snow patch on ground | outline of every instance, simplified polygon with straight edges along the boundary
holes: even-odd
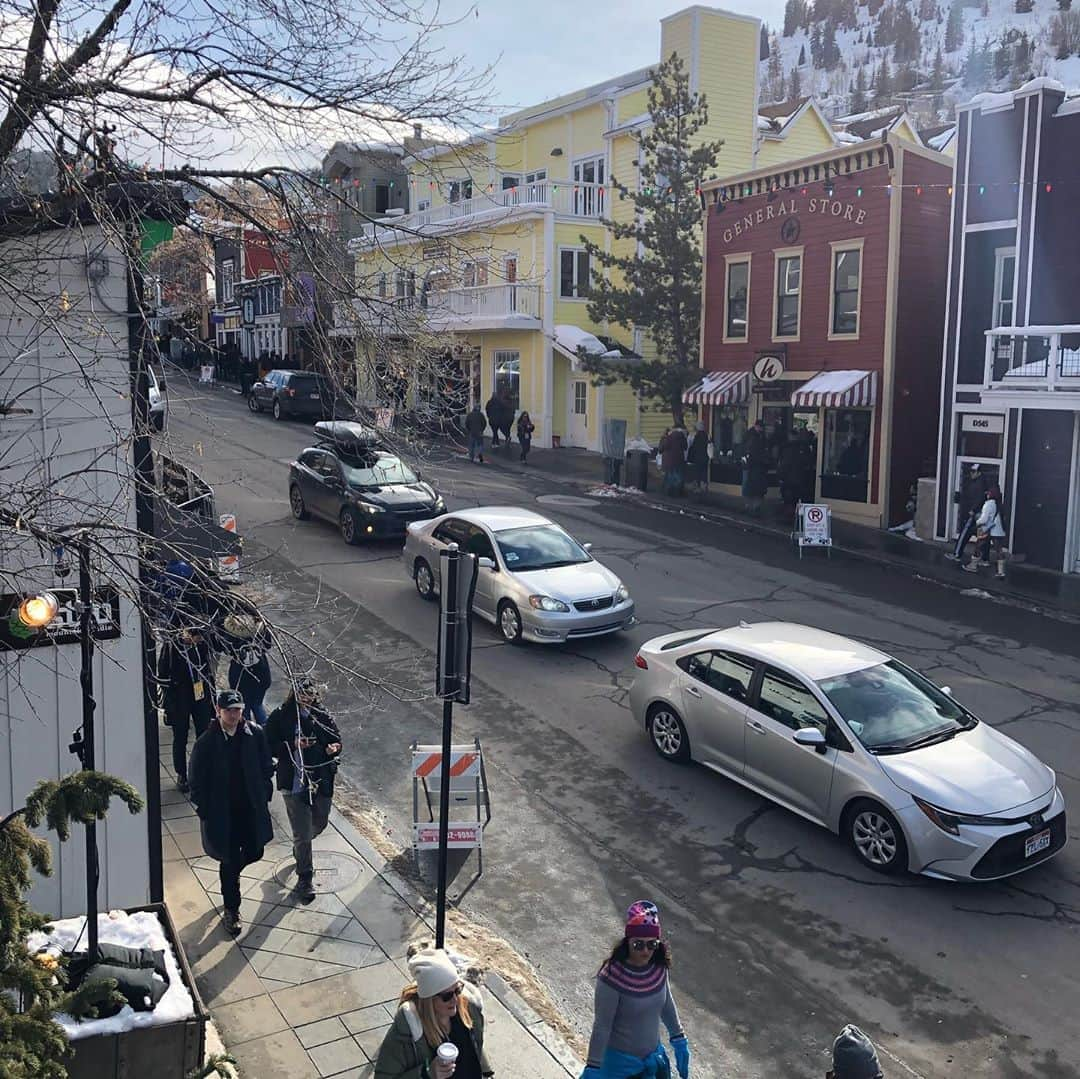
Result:
[[[164,952],[166,968],[171,982],[154,1012],[136,1012],[127,1004],[115,1016],[81,1022],[66,1014],[57,1014],[54,1018],[71,1041],[101,1034],[115,1034],[134,1029],[164,1025],[194,1017],[195,1012],[192,998],[183,981],[178,963],[159,919],[153,912],[144,911],[132,913],[115,911],[98,915],[99,942],[137,949],[144,948]],[[53,921],[50,933],[35,932],[28,935],[27,946],[31,954],[46,950],[55,955],[70,951],[78,941],[81,953],[86,951],[85,916]]]
[[[637,488],[612,485],[602,485],[587,490],[586,494],[592,497],[605,498],[616,498],[639,497],[644,493]]]

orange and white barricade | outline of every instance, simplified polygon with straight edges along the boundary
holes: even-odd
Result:
[[[477,849],[480,853],[480,868],[482,872],[482,847],[483,829],[491,819],[491,806],[481,744],[477,737],[472,745],[455,745],[451,747],[449,775],[448,849]],[[439,821],[435,812],[440,806],[441,785],[445,781],[441,745],[421,745],[415,742],[411,745],[412,755],[414,850],[437,850],[439,845]],[[427,820],[421,820],[421,793],[427,810]]]

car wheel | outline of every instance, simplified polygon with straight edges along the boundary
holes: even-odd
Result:
[[[341,535],[345,542],[351,545],[357,545],[360,541],[360,530],[355,516],[352,510],[347,507],[341,510],[339,521]]]
[[[498,607],[497,622],[498,629],[505,643],[516,644],[520,643],[522,636],[522,622],[520,614],[515,604],[505,599]]]
[[[897,874],[906,871],[908,864],[907,846],[903,833],[895,817],[879,803],[866,800],[855,803],[846,814],[846,835],[860,861],[868,868],[880,873]]]
[[[656,704],[649,710],[647,723],[649,736],[656,751],[664,759],[677,763],[688,763],[691,759],[689,739],[684,724],[674,709],[665,704]]]
[[[248,397],[248,401],[247,401],[249,409],[252,413],[258,413],[262,411],[261,407],[258,403],[254,393],[254,391],[250,391]]]
[[[414,580],[418,594],[425,600],[433,600],[435,595],[435,583],[433,574],[429,564],[424,558],[417,558],[414,567]]]
[[[273,403],[272,413],[275,420],[280,421],[285,417],[279,400],[275,399]]]
[[[307,520],[309,517],[309,513],[306,508],[301,490],[298,486],[294,484],[290,487],[289,496],[290,505],[294,518],[298,520]]]

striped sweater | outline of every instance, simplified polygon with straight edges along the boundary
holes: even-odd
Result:
[[[643,1059],[655,1049],[660,1039],[660,1025],[662,1021],[672,1038],[682,1033],[678,1012],[669,988],[667,968],[657,962],[641,969],[613,960],[604,964],[596,979],[594,1024],[589,1046],[587,1064],[601,1069],[605,1052],[611,1049]]]

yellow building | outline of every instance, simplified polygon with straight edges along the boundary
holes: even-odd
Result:
[[[350,246],[356,259],[358,299],[353,317],[366,325],[358,366],[361,397],[370,400],[385,392],[384,378],[369,373],[395,367],[393,360],[371,364],[371,350],[428,349],[453,358],[470,399],[484,405],[494,391],[507,394],[517,411],[528,410],[535,425],[534,445],[602,448],[604,418],[626,418],[629,435],[641,434],[654,443],[671,415],[639,400],[625,381],[600,387],[579,367],[578,348],[622,358],[651,354],[649,342],[633,328],[596,325],[588,318],[587,293],[594,269],[583,246],[583,236],[609,251],[615,242],[603,219],[630,220],[634,204],[612,190],[613,178],[631,189],[639,182],[640,134],[650,123],[646,107],[651,69],[640,69],[503,117],[495,129],[460,144],[431,147],[407,159],[410,212],[393,214],[369,225]],[[724,141],[716,171],[724,175],[828,149],[836,143],[833,131],[812,102],[794,102],[782,125],[758,116],[759,19],[696,5],[661,20],[660,60],[677,52],[688,70],[691,91],[706,94],[710,121],[701,138]],[[417,368],[402,360],[393,379],[400,397],[404,373]]]

